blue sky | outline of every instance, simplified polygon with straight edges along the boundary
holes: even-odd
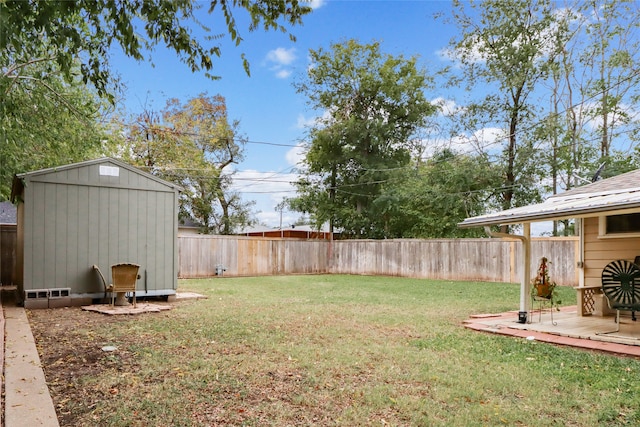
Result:
[[[451,7],[448,1],[404,1],[400,0],[366,1],[323,0],[314,2],[314,11],[303,18],[304,25],[291,28],[298,41],[292,43],[284,33],[241,30],[242,43],[238,48],[223,40],[221,57],[214,61],[214,73],[222,78],[215,82],[198,73],[193,73],[169,51],[158,49],[151,53],[153,65],[149,62],[139,63],[116,52],[111,59],[111,65],[119,74],[127,89],[123,103],[128,113],[134,114],[146,108],[161,109],[169,98],[188,99],[206,91],[209,95],[220,94],[225,97],[230,119],[240,121],[240,131],[250,141],[246,147],[244,161],[236,166],[238,172],[236,186],[246,200],[256,200],[257,220],[269,226],[279,226],[280,216],[274,206],[285,197],[294,195],[290,181],[295,180],[292,169],[299,158],[299,151],[294,146],[303,140],[305,133],[304,124],[310,122],[317,113],[309,110],[304,97],[296,93],[292,83],[303,76],[308,65],[308,49],[328,48],[331,43],[353,38],[362,43],[380,42],[383,52],[407,57],[419,55],[421,65],[434,72],[444,65],[438,53],[455,33],[455,29],[440,19],[434,20],[434,14],[448,11]],[[251,65],[251,78],[244,72],[240,55],[244,52]],[[298,213],[284,211],[283,224],[289,224],[299,217]],[[245,19],[238,13],[237,18],[242,29]],[[432,100],[438,96],[434,93],[426,95]]]

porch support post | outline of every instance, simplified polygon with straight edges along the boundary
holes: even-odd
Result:
[[[531,244],[530,223],[524,223],[523,226],[522,253],[522,266],[521,264],[522,272],[521,283],[520,306],[520,313],[529,313],[528,312],[531,305],[531,285],[530,281],[531,273]],[[528,314],[524,314],[526,320],[530,320]],[[522,314],[518,317],[522,320]]]

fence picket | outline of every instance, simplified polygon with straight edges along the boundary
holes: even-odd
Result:
[[[178,237],[179,278],[215,277],[215,266],[224,265],[226,276],[256,276],[260,275],[337,273],[342,274],[385,275],[452,280],[471,280],[501,282],[518,282],[520,275],[519,267],[520,245],[510,240],[496,239],[448,239],[340,240],[336,241],[287,239],[237,236],[184,235]],[[539,258],[545,255],[551,262],[551,274],[559,285],[577,285],[577,275],[576,266],[578,237],[562,238],[532,238],[532,272],[536,269]]]

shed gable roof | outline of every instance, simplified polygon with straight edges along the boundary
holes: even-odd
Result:
[[[640,210],[640,169],[614,177],[588,184],[548,198],[545,202],[469,218],[457,225],[461,227],[468,227],[520,223],[602,215],[611,212],[623,213],[627,211],[631,212]]]
[[[94,185],[107,185],[112,184],[117,186],[132,187],[136,185],[131,182],[127,184],[117,183],[119,180],[117,176],[108,176],[110,171],[116,171],[108,168],[119,168],[124,170],[128,173],[130,177],[137,177],[133,180],[140,185],[146,181],[149,186],[162,191],[180,191],[183,189],[176,184],[162,179],[141,170],[124,162],[109,157],[105,157],[52,168],[48,168],[19,174],[18,173],[14,179],[12,191],[12,201],[21,194],[25,182],[30,181],[73,184],[86,184],[92,180]],[[103,175],[103,167],[106,167],[104,176],[100,176],[98,182],[89,172],[91,169],[97,175]]]

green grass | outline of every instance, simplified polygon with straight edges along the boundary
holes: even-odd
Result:
[[[85,386],[102,392],[106,396],[76,422],[80,425],[148,425],[169,426],[224,425],[301,425],[352,426],[371,425],[454,426],[619,426],[640,424],[640,362],[636,360],[466,330],[461,323],[471,314],[518,309],[519,287],[513,284],[437,281],[400,278],[325,275],[218,279],[181,281],[179,289],[203,293],[209,299],[179,303],[170,312],[127,318],[92,332],[129,353],[128,366],[119,367],[116,359],[101,375],[83,378]],[[575,292],[569,288],[560,289],[564,305],[575,304]]]

